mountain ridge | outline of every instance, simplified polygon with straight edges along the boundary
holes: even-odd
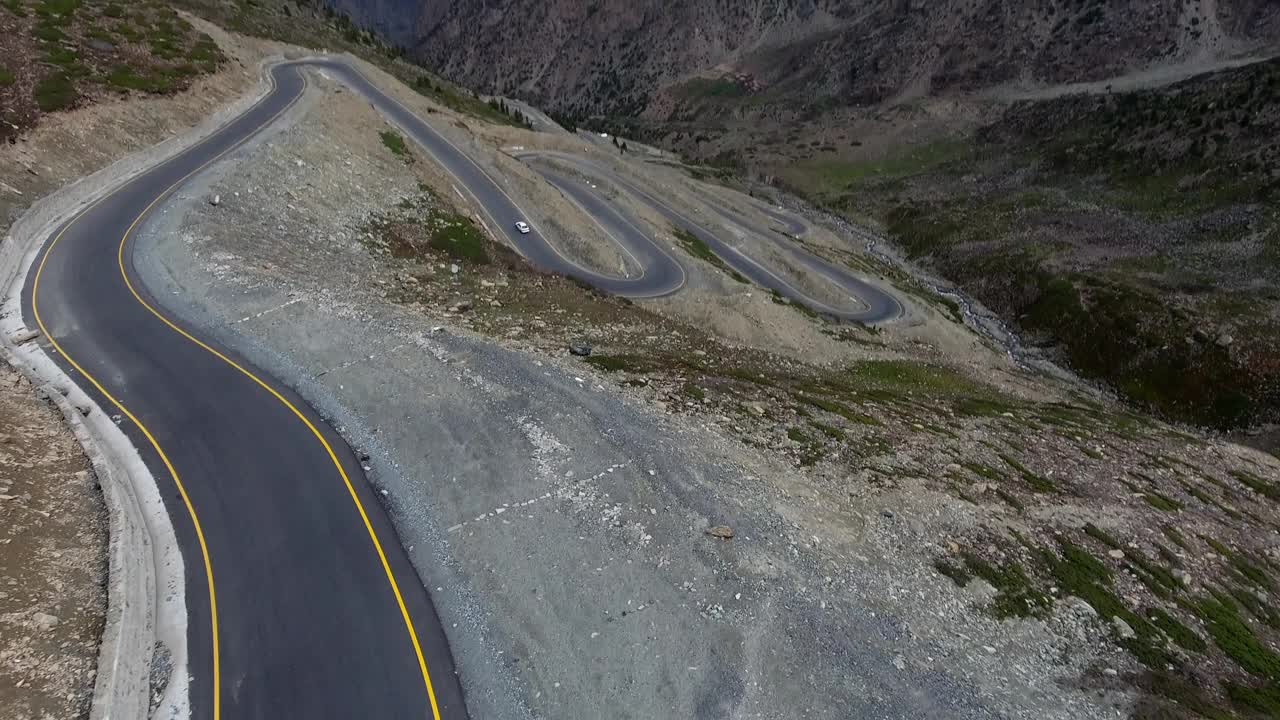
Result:
[[[730,0],[613,2],[598,0],[585,6],[572,0],[477,2],[473,0],[333,0],[333,4],[451,79],[485,91],[519,96],[558,111],[581,115],[604,114],[641,115],[659,121],[682,112],[680,97],[707,92],[749,98],[760,104],[790,102],[868,105],[906,96],[970,91],[1012,82],[1056,84],[1097,80],[1164,63],[1233,57],[1280,41],[1280,7],[1265,0],[1167,0],[1141,5],[1093,0],[1038,0],[1013,6],[1000,0],[929,3],[896,0],[756,0],[747,4]]]

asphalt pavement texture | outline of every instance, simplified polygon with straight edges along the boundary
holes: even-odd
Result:
[[[53,357],[109,413],[123,415],[85,375],[92,376],[148,429],[173,466],[174,474],[138,425],[122,416],[121,423],[159,483],[186,559],[192,717],[213,718],[215,705],[225,718],[344,717],[404,718],[433,716],[429,695],[411,636],[369,528],[375,533],[417,635],[441,717],[462,718],[467,714],[447,643],[430,599],[348,445],[293,391],[258,372],[316,428],[337,457],[287,405],[240,370],[171,328],[134,297],[118,264],[118,247],[136,219],[203,165],[236,147],[289,107],[304,89],[304,77],[294,65],[274,68],[275,89],[259,103],[202,142],[131,181],[71,221],[47,245],[33,265],[24,296],[24,313],[31,328],[40,323],[63,350]],[[216,599],[216,622],[200,540],[176,481],[184,486],[205,540]],[[253,372],[253,366],[227,347],[210,340],[209,346]],[[124,246],[124,270],[132,273],[132,234]],[[162,307],[135,278],[131,283],[152,307]],[[345,484],[334,460],[353,481]]]

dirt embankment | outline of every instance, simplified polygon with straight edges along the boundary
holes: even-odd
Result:
[[[98,649],[106,611],[107,531],[103,499],[87,460],[55,409],[36,399],[33,388],[16,372],[0,363],[0,567],[5,568],[0,586],[0,707],[13,719],[87,718],[94,685]]]

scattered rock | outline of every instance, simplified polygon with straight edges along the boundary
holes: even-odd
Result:
[[[221,200],[219,195],[216,194],[209,198],[209,204],[215,207],[220,205]]]
[[[1225,348],[1231,346],[1235,339],[1230,335],[1225,333],[1217,337],[1216,344],[1220,347]]]
[[[16,333],[10,338],[15,345],[22,345],[40,336],[40,330],[28,329]]]
[[[1117,635],[1123,640],[1132,639],[1136,637],[1135,631],[1124,620],[1117,616],[1112,616],[1112,623]]]
[[[38,629],[42,631],[49,631],[59,623],[59,619],[55,616],[46,613],[38,612],[32,616],[33,621]]]
[[[1096,609],[1087,602],[1074,596],[1069,596],[1065,601],[1069,609],[1078,617],[1088,619],[1096,618],[1098,615]]]
[[[1179,581],[1184,586],[1190,586],[1192,583],[1192,577],[1190,573],[1184,570],[1179,569],[1172,571],[1173,577]]]
[[[734,537],[734,531],[730,527],[721,525],[712,527],[705,530],[706,535],[723,539],[730,539]]]
[[[457,275],[460,271],[461,268],[456,264],[451,264],[449,268],[451,274]]]
[[[585,343],[571,343],[568,348],[570,353],[575,356],[585,357],[590,356],[592,350],[592,346]]]
[[[462,313],[472,309],[472,302],[469,300],[462,300],[450,306],[449,311],[456,313]]]
[[[1114,559],[1120,560],[1124,558],[1125,554],[1123,550],[1117,549],[1113,549],[1108,551],[1108,556]]]

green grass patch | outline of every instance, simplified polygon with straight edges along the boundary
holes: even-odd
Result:
[[[920,392],[930,396],[971,396],[986,392],[988,389],[972,381],[965,376],[948,368],[904,360],[872,360],[860,362],[850,367],[848,372],[851,377],[861,383],[908,392]]]
[[[1015,459],[1001,452],[998,456],[1007,464],[1014,469],[1031,488],[1034,492],[1044,493],[1055,492],[1057,489],[1056,485],[1050,480],[1031,471]]]
[[[1087,535],[1107,546],[1114,549],[1123,549],[1118,540],[1105,531],[1090,523],[1085,525],[1084,530]]]
[[[485,247],[485,240],[481,231],[472,220],[462,215],[438,210],[431,213],[427,221],[430,234],[428,244],[430,248],[444,253],[451,258],[476,265],[487,265],[491,261]]]
[[[1136,637],[1120,643],[1142,663],[1154,669],[1161,669],[1174,660],[1164,648],[1165,642],[1162,635],[1155,625],[1133,611],[1110,589],[1112,578],[1110,571],[1086,550],[1064,538],[1059,541],[1061,556],[1047,549],[1040,550],[1041,562],[1052,576],[1061,590],[1086,602],[1105,620],[1116,618],[1123,620],[1134,632]]]
[[[0,87],[4,87],[12,85],[16,81],[16,77],[14,73],[6,67],[0,66]]]
[[[814,420],[809,421],[810,426],[817,430],[831,439],[839,441],[845,439],[845,435],[843,431],[833,426]]]
[[[956,413],[963,416],[978,417],[997,417],[1012,413],[1018,408],[1008,401],[990,398],[976,397],[966,397],[953,402],[952,407]]]
[[[586,363],[606,372],[619,372],[632,370],[634,366],[632,357],[626,356],[618,356],[592,355],[584,359]]]
[[[1280,686],[1270,685],[1255,687],[1240,685],[1236,683],[1229,682],[1224,685],[1229,700],[1237,707],[1258,717],[1267,718],[1280,718]]]
[[[742,97],[750,93],[749,88],[730,77],[724,76],[717,78],[695,78],[686,82],[679,87],[679,92],[687,97],[732,98]]]
[[[1280,612],[1272,605],[1261,598],[1251,589],[1239,587],[1232,587],[1227,592],[1257,619],[1273,629],[1280,629]]]
[[[162,93],[172,91],[175,86],[176,70],[153,69],[144,75],[139,74],[132,66],[121,64],[113,67],[107,76],[106,81],[111,87],[121,90],[135,90],[152,93]]]
[[[1177,529],[1170,525],[1166,525],[1161,528],[1163,533],[1176,545],[1186,551],[1191,551],[1191,547],[1185,538]]]
[[[58,17],[70,17],[82,5],[81,0],[41,0],[36,7],[37,14],[47,17],[57,16]]]
[[[35,85],[33,92],[34,97],[40,110],[45,113],[68,109],[73,106],[78,96],[73,82],[65,71],[56,70],[51,72]]]
[[[962,551],[965,568],[969,573],[986,581],[998,591],[991,608],[994,615],[1000,618],[1038,616],[1046,612],[1052,606],[1052,600],[1049,596],[1037,589],[1020,564],[1012,560],[999,567],[968,551]]]
[[[1025,505],[1014,495],[1002,487],[997,486],[994,491],[999,498],[1017,511],[1021,512],[1025,509]]]
[[[1198,653],[1204,652],[1207,648],[1206,641],[1180,621],[1161,608],[1147,608],[1144,612],[1148,620],[1177,644],[1187,650]]]
[[[787,176],[797,185],[812,192],[827,193],[836,193],[855,188],[869,181],[906,177],[934,169],[941,165],[964,158],[971,153],[972,147],[966,140],[940,140],[909,147],[902,147],[880,159],[867,161],[831,160],[822,160],[800,163],[787,172]]]
[[[36,25],[32,31],[32,36],[37,39],[49,43],[59,43],[68,40],[67,35],[57,26],[47,22],[43,22]]]
[[[978,462],[967,461],[960,463],[960,465],[979,477],[998,483],[1005,479],[1003,475],[995,469]]]
[[[1232,477],[1252,490],[1274,501],[1280,501],[1280,486],[1275,483],[1269,482],[1249,472],[1241,470],[1231,470],[1230,473]]]
[[[788,438],[793,441],[804,444],[811,442],[810,437],[797,427],[789,427],[786,432]]]
[[[941,559],[936,559],[933,564],[936,570],[943,575],[951,579],[958,587],[965,587],[972,578],[972,575],[964,568]]]
[[[1181,502],[1167,496],[1161,493],[1152,491],[1154,492],[1143,493],[1143,499],[1151,506],[1159,510],[1167,512],[1176,512],[1182,510],[1184,506]]]
[[[801,402],[842,417],[851,422],[862,425],[873,426],[879,426],[883,424],[874,417],[858,412],[838,402],[825,398],[803,393],[798,393],[794,397]]]
[[[397,132],[393,130],[382,130],[380,135],[383,145],[389,149],[393,154],[404,159],[407,162],[411,162],[412,156],[408,147],[403,137]]]
[[[682,389],[684,394],[692,399],[700,402],[706,399],[706,394],[703,388],[696,384],[692,383],[685,383]]]
[[[1211,597],[1203,598],[1188,605],[1205,622],[1206,628],[1215,644],[1239,666],[1247,672],[1274,682],[1280,681],[1280,657],[1257,638],[1240,616],[1237,607],[1232,599],[1221,593],[1214,592]]]
[[[672,233],[677,240],[688,253],[696,258],[706,261],[727,274],[736,281],[745,284],[750,283],[747,279],[735,270],[731,268],[717,255],[713,252],[708,244],[692,232],[682,228],[673,228]]]
[[[137,27],[127,22],[121,22],[113,25],[111,29],[114,33],[124,40],[131,43],[138,43],[145,39],[145,34]]]

